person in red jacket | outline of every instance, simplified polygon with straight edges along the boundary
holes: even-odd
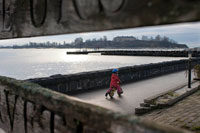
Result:
[[[113,69],[112,72],[111,80],[110,84],[110,88],[109,89],[106,93],[105,95],[107,98],[107,96],[113,88],[116,88],[117,90],[118,95],[121,95],[123,92],[121,87],[120,86],[120,82],[121,82],[118,76],[118,69]]]

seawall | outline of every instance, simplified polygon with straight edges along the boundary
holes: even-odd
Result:
[[[56,75],[44,78],[29,79],[28,81],[36,83],[44,87],[52,89],[52,90],[67,94],[79,92],[90,90],[94,90],[100,88],[109,87],[111,73],[112,69],[106,69],[108,70],[94,71],[81,73],[66,75]],[[172,61],[157,63],[142,65],[131,66],[123,67],[119,68],[119,76],[123,84],[136,81],[145,79],[170,73],[186,70],[188,65],[188,60],[179,60],[177,61]],[[197,60],[193,60],[193,65],[200,61],[196,59]]]
[[[101,55],[115,55],[132,56],[154,56],[171,57],[188,57],[188,51],[182,50],[167,51],[166,49],[166,51],[162,50],[158,51],[160,50],[155,51],[157,50],[150,51],[152,50],[98,50],[100,51],[96,50],[98,51],[81,51],[71,52],[67,52],[67,54],[82,54],[97,53],[101,53]],[[194,57],[200,57],[200,51],[196,51],[198,50],[194,51],[193,50],[192,55]]]

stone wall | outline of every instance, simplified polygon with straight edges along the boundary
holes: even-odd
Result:
[[[93,105],[86,103],[84,103],[78,99],[62,94],[40,86],[36,84],[17,80],[0,76],[0,128],[1,128],[8,133],[76,133],[100,133],[104,132],[121,133],[142,133],[146,132],[151,133],[175,132],[180,133],[185,133],[186,131],[162,125],[157,124],[153,122],[130,115],[123,115],[119,113],[115,113],[111,111],[98,106]]]
[[[188,57],[188,51],[163,51],[164,50],[160,51],[146,51],[148,50],[144,51],[132,51],[122,50],[119,50],[115,51],[107,51],[101,52],[101,55],[120,55],[135,56],[156,56],[171,57]],[[200,51],[193,51],[192,54],[193,57],[200,57]]]
[[[160,1],[150,0],[146,1],[136,0],[23,0],[0,0],[0,39],[29,37],[49,35],[53,35],[82,32],[95,31],[101,31],[106,30],[127,28],[143,26],[167,24],[172,23],[182,22],[199,21],[200,19],[199,12],[200,14],[200,9],[199,7],[200,1],[196,0],[185,0],[180,2],[178,1]]]
[[[165,50],[156,50],[158,51],[154,50],[153,51],[149,50],[98,50],[96,51],[76,51],[74,52],[70,51],[66,53],[69,54],[82,54],[97,53],[101,53],[101,55],[115,55],[132,56],[155,56],[172,57],[188,57],[188,51],[184,50],[177,50],[171,51],[167,50],[163,51]],[[198,50],[193,50],[192,52],[192,56],[195,57],[200,57],[200,51]]]
[[[27,80],[38,84],[44,87],[49,88],[56,91],[69,94],[70,93],[75,93],[77,92],[91,90],[105,87],[109,87],[110,80],[112,69],[106,69],[108,70],[95,71],[82,73],[66,75],[55,75],[50,77],[34,79]],[[173,61],[158,63],[142,65],[123,67],[119,68],[119,76],[122,82],[122,84],[136,81],[161,75],[179,71],[184,70],[187,68],[188,62],[187,60],[180,60],[176,61]],[[192,62],[197,62],[197,59]]]

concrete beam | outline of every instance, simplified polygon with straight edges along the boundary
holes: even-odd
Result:
[[[0,0],[0,39],[15,38],[39,36],[48,35],[54,35],[63,34],[106,30],[126,28],[155,25],[195,21],[200,21],[200,1],[196,0]]]

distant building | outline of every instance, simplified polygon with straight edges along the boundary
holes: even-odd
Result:
[[[148,36],[142,36],[142,40],[147,41],[149,40]]]
[[[137,40],[136,37],[130,36],[120,36],[113,38],[113,41],[118,42],[131,41]]]
[[[190,48],[191,51],[200,51],[200,47],[196,47],[194,48]]]

